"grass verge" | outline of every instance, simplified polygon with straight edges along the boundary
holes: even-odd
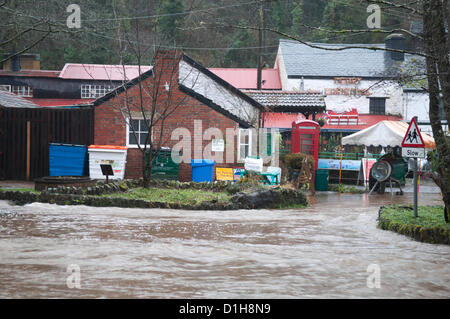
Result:
[[[150,188],[146,189],[144,188],[134,188],[132,191],[123,193],[118,193],[103,195],[104,197],[136,199],[172,203],[188,204],[193,205],[202,203],[204,201],[211,201],[215,200],[219,202],[227,202],[231,200],[231,195],[225,192],[212,192],[203,190],[187,189],[172,189]]]
[[[442,206],[422,206],[418,207],[418,218],[414,217],[412,207],[395,205],[382,208],[378,224],[378,228],[393,231],[413,238],[418,241],[437,244],[450,244],[450,224],[446,223],[444,219]]]

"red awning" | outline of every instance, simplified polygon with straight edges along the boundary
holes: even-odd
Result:
[[[385,120],[396,121],[402,120],[402,116],[365,114],[358,114],[355,109],[346,113],[340,113],[330,112],[316,115],[316,120],[323,118],[326,123],[321,129],[325,129],[329,131],[358,131],[366,128]],[[292,123],[300,119],[306,118],[302,114],[286,113],[266,113],[264,119],[264,127],[269,128],[292,128]]]

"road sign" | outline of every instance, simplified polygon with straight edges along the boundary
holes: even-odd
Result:
[[[407,131],[404,137],[401,145],[402,147],[415,148],[424,148],[425,144],[420,131],[416,122],[415,118],[413,118],[410,123]]]
[[[403,147],[402,150],[402,155],[403,157],[412,158],[425,158],[425,150],[424,148],[408,147]]]
[[[414,212],[414,216],[418,218],[418,167],[417,158],[421,158],[425,157],[425,144],[422,137],[415,118],[412,118],[409,126],[401,145],[402,147],[402,156],[407,157],[414,158],[414,175],[413,179],[414,191],[413,204]]]

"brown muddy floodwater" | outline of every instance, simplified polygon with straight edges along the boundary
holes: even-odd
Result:
[[[310,208],[280,211],[270,210],[220,212],[149,209],[96,208],[81,206],[60,206],[36,203],[19,207],[0,200],[0,298],[284,298],[448,298],[450,294],[450,246],[421,243],[391,232],[377,229],[376,222],[379,206],[391,203],[412,203],[411,193],[404,196],[378,195],[338,195],[330,193],[317,194]],[[80,270],[80,288],[68,288],[68,265],[77,265]],[[438,194],[423,194],[420,199],[420,205],[441,204]],[[368,288],[367,278],[374,274],[373,265],[379,269],[380,288]]]

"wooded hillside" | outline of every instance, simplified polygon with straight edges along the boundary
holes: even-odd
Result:
[[[191,56],[208,67],[256,67],[256,59],[258,43],[258,30],[232,28],[236,26],[267,27],[298,36],[307,41],[338,43],[378,43],[383,41],[385,35],[360,32],[340,34],[318,30],[319,27],[332,30],[353,29],[366,29],[367,9],[367,3],[359,0],[224,0],[213,1],[205,0],[76,0],[33,0],[9,0],[0,9],[0,15],[3,27],[0,31],[1,39],[10,40],[8,36],[24,31],[24,35],[1,46],[2,53],[16,52],[32,44],[44,33],[49,34],[29,51],[41,54],[41,69],[60,69],[66,62],[81,63],[115,64],[121,62],[133,64],[137,63],[133,42],[142,44],[142,64],[151,64],[149,51],[155,46],[167,48],[182,48]],[[403,28],[410,29],[411,21],[418,17],[393,8],[385,8],[382,15],[382,28],[387,29]],[[272,67],[277,49],[279,36],[265,31],[263,35],[262,46],[263,62]],[[81,29],[67,29],[66,21],[70,14],[65,9],[74,2],[81,7]]]

